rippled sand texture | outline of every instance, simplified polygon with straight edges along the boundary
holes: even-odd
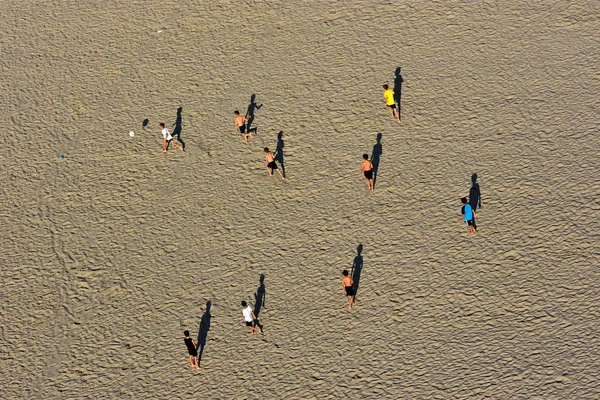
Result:
[[[2,322],[0,398],[9,399],[158,398],[289,399],[596,399],[600,397],[599,180],[599,1],[594,1],[334,2],[316,1],[110,1],[0,1],[0,87],[2,158],[5,180],[2,186]],[[468,194],[473,173],[478,172],[483,200],[477,237],[470,237],[460,218],[459,198]],[[261,273],[264,277],[259,316],[266,335],[248,337],[242,322],[240,300],[254,303]],[[251,94],[256,94],[255,139],[247,146],[233,131],[233,110],[246,111]],[[362,264],[356,309],[349,311],[340,290],[341,271],[355,260]],[[396,67],[401,67],[403,120],[400,126],[387,114],[380,85],[394,85]],[[158,123],[175,124],[177,107],[182,107],[180,132],[188,151],[162,154]],[[262,147],[276,148],[282,130],[287,181],[268,177],[263,165]],[[359,179],[361,154],[372,151],[381,133],[376,191],[370,194]],[[182,332],[188,328],[196,339],[203,314],[201,372],[189,368]]]

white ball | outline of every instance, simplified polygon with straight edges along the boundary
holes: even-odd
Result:
[[[129,134],[130,137],[134,137],[135,134],[134,131],[130,131]]]

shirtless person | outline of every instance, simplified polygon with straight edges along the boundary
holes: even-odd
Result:
[[[389,88],[387,84],[383,85],[384,94],[384,98],[389,111],[391,115],[395,118],[398,123],[401,123],[400,114],[396,104],[395,96],[395,92]]]
[[[251,131],[246,132],[246,123],[251,117],[252,116],[246,117],[244,117],[240,115],[239,111],[236,110],[234,113],[235,115],[234,119],[234,123],[236,131],[237,132],[241,133],[243,140],[247,142],[248,141],[248,137],[253,138],[253,135],[249,132]]]
[[[344,294],[349,297],[349,310],[355,304],[354,295],[354,283],[353,279],[349,276],[349,272],[346,270],[343,271],[342,286],[342,294]]]
[[[368,154],[363,154],[363,160],[361,168],[361,179],[366,179],[367,184],[368,188],[372,191],[374,191],[373,170],[373,164],[368,159]]]
[[[184,151],[183,147],[176,143],[172,141],[173,138],[168,129],[166,128],[165,127],[164,123],[160,123],[159,126],[161,128],[163,137],[163,152],[167,152],[167,149],[168,145],[172,143],[173,145],[177,147],[182,151]]]
[[[269,173],[269,176],[272,176],[274,169],[278,172],[281,177],[284,182],[286,180],[285,179],[281,171],[279,170],[277,165],[275,161],[274,162],[274,157],[267,147],[264,148],[265,158],[265,165]]]

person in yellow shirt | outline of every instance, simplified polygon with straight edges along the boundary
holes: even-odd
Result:
[[[394,96],[395,96],[395,92],[389,88],[387,84],[384,84],[383,87],[384,93],[384,97],[385,101],[390,113],[397,121],[399,123],[401,122],[399,110],[396,105],[396,104]]]

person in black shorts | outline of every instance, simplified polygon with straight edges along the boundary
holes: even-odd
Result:
[[[185,330],[184,333],[185,337],[184,341],[187,347],[189,355],[190,365],[195,368],[199,369],[198,363],[198,359],[197,348],[196,344],[190,336],[188,330]]]
[[[285,182],[285,178],[280,170],[279,170],[274,158],[274,156],[267,147],[264,148],[265,160],[265,165],[269,173],[269,177],[273,175],[273,171],[276,170]]]
[[[342,293],[349,297],[349,309],[355,304],[354,295],[355,295],[354,288],[354,283],[353,279],[349,276],[349,272],[347,270],[343,270],[342,287]]]
[[[374,191],[373,168],[373,165],[371,161],[369,161],[369,157],[368,154],[363,154],[363,161],[361,167],[361,179],[365,179],[368,187],[371,191]]]
[[[256,324],[257,320],[252,308],[246,301],[242,301],[241,304],[243,308],[242,312],[249,334],[253,335],[255,331],[262,333],[262,330],[259,325]]]
[[[246,124],[247,120],[248,122],[249,117],[244,117],[240,115],[239,111],[235,110],[234,113],[235,117],[234,118],[234,125],[236,129],[242,136],[243,140],[247,142],[248,141],[248,137],[253,138],[253,135],[249,132],[251,131],[246,132],[247,129]]]

